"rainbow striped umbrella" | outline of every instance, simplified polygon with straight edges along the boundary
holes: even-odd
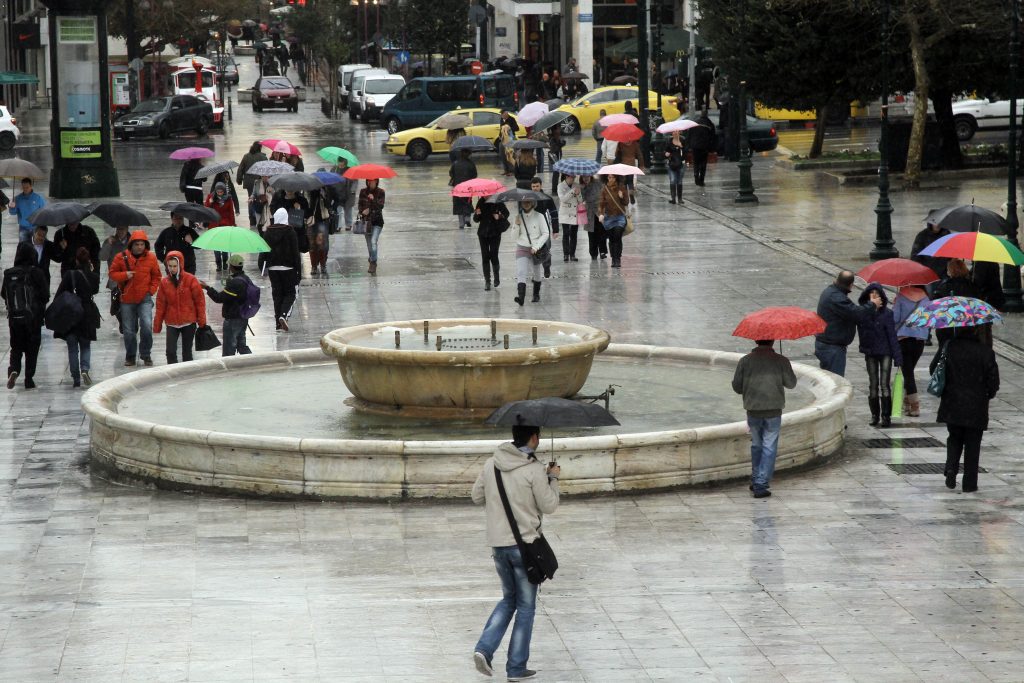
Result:
[[[1024,252],[1004,238],[979,232],[952,233],[937,240],[918,254],[922,256],[932,256],[948,258],[957,258],[969,260],[1001,263],[1015,265],[1024,265]]]

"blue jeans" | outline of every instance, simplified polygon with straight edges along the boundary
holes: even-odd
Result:
[[[222,356],[226,357],[235,355],[236,353],[243,355],[252,353],[250,348],[246,345],[246,339],[247,319],[234,318],[232,319],[224,319],[222,349]]]
[[[143,360],[150,359],[153,342],[153,300],[151,296],[147,295],[142,302],[131,304],[121,302],[121,316],[126,359],[135,360],[137,351]],[[141,340],[137,339],[137,335],[141,336]]]
[[[667,167],[669,177],[669,181],[670,185],[678,185],[682,183],[684,174],[685,166],[678,169],[672,169],[671,167]]]
[[[596,140],[597,145],[595,157],[595,162],[600,164],[602,160],[602,140]]]
[[[755,493],[769,488],[775,465],[782,417],[758,418],[747,416],[747,421],[750,431],[752,442],[751,449],[752,479],[753,489]]]
[[[378,245],[383,226],[374,225],[369,227],[368,232],[364,235],[368,251],[368,257],[371,262],[376,263],[378,259]]]
[[[75,382],[79,382],[81,378],[81,372],[87,372],[90,370],[91,352],[91,340],[77,337],[75,334],[68,334],[65,338],[68,350],[69,366],[72,378]]]
[[[506,671],[508,676],[520,675],[526,671],[536,606],[537,587],[528,581],[518,546],[492,547],[492,555],[498,575],[501,580],[503,597],[493,610],[474,649],[482,653],[490,660],[499,646],[514,615],[515,620],[509,645]]]
[[[816,339],[815,342],[815,355],[818,359],[820,368],[834,373],[841,376],[845,376],[846,362],[846,347],[822,342]]]

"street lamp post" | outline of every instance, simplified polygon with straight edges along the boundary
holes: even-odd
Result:
[[[733,110],[739,118],[739,142],[740,158],[738,163],[740,183],[737,194],[734,199],[734,203],[758,203],[758,199],[754,191],[751,174],[752,163],[751,159],[752,153],[750,148],[746,117],[746,82],[741,80]]]
[[[653,7],[656,14],[655,19],[654,43],[652,57],[658,74],[661,74],[662,51],[663,43],[662,0],[653,0]],[[652,146],[650,172],[654,174],[665,173],[667,166],[665,158],[666,139],[664,135],[655,131],[652,136]],[[662,120],[662,95],[661,90],[664,80],[662,76],[662,82],[657,84],[657,120]]]
[[[878,200],[874,211],[876,215],[876,233],[873,248],[869,254],[870,260],[876,260],[899,257],[899,253],[892,238],[891,219],[893,208],[889,198],[888,125],[889,55],[889,0],[885,0],[883,4],[882,29],[883,58],[881,108],[881,126],[879,142],[880,162],[878,172]]]
[[[1009,0],[1011,31],[1009,47],[1009,101],[1010,105],[1008,151],[1007,239],[1018,247],[1018,228],[1016,179],[1017,153],[1017,76],[1019,61],[1020,40],[1019,36],[1020,26],[1020,0]],[[1005,299],[1005,310],[1013,312],[1024,312],[1024,303],[1022,299],[1020,269],[1015,265],[1004,265],[1003,276],[1003,288]]]
[[[646,165],[649,165],[650,158],[648,153],[650,140],[648,105],[649,77],[648,13],[648,0],[636,0],[638,40],[637,44],[638,66],[638,111],[641,128],[644,132],[644,136],[641,140],[641,152]]]

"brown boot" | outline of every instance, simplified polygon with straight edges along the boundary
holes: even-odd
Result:
[[[920,404],[918,394],[908,394],[906,398],[909,405],[908,409],[905,411],[905,415],[912,417],[920,417]]]
[[[377,264],[375,261],[371,261],[369,264],[368,274],[375,275],[377,270]]]

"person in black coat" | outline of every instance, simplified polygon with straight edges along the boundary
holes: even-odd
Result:
[[[975,298],[980,298],[981,293],[978,287],[971,281],[969,271],[963,260],[959,259],[949,259],[946,265],[947,278],[939,283],[934,287],[932,300],[952,296]],[[940,349],[942,344],[953,337],[953,330],[949,328],[941,328],[935,330]],[[936,351],[937,358],[940,351]]]
[[[891,373],[893,365],[902,367],[902,353],[896,334],[895,321],[883,288],[878,283],[870,283],[860,296],[857,302],[862,306],[869,303],[873,305],[868,314],[857,322],[860,352],[864,354],[869,380],[869,403],[872,419],[870,424],[874,426],[880,423],[883,428],[891,426],[892,403],[891,388]]]
[[[509,212],[505,204],[496,202],[488,202],[486,197],[481,197],[477,202],[473,215],[472,220],[478,224],[477,234],[482,256],[482,266],[485,279],[485,291],[491,290],[493,273],[493,284],[496,288],[500,283],[500,276],[499,252],[502,233],[508,229],[510,225],[508,218]]]
[[[964,459],[962,489],[964,493],[976,491],[981,442],[984,430],[988,428],[989,402],[998,392],[1000,383],[998,367],[993,350],[980,341],[975,327],[953,328],[954,335],[945,346],[945,380],[936,421],[947,424],[947,457],[944,471],[946,487],[955,489],[961,454]],[[930,372],[934,374],[940,361],[937,356],[931,363]]]
[[[36,251],[30,243],[22,242],[17,245],[13,266],[4,271],[0,295],[7,307],[11,351],[9,360],[7,389],[13,389],[22,370],[22,355],[25,359],[24,384],[26,389],[32,389],[36,386],[33,379],[36,368],[38,353],[41,343],[41,330],[44,310],[49,297],[49,283],[44,277],[42,270],[35,265]],[[23,303],[29,306],[24,310],[17,310],[13,307]],[[28,292],[17,292],[22,287],[28,288]]]
[[[264,232],[265,239],[271,250],[267,257],[268,274],[270,279],[276,324],[276,329],[286,332],[290,329],[287,320],[290,316],[296,297],[296,289],[301,276],[301,255],[295,230],[288,225],[288,211],[283,207],[275,212],[272,225]]]
[[[185,202],[202,204],[204,200],[203,183],[203,179],[197,179],[196,175],[203,166],[202,160],[198,159],[192,159],[184,162],[179,179],[179,190],[183,193]]]
[[[154,250],[157,258],[160,263],[164,262],[167,254],[172,251],[178,251],[182,253],[185,259],[184,268],[186,272],[195,275],[197,266],[195,250],[192,244],[199,236],[197,231],[184,223],[183,218],[175,213],[170,213],[171,225],[161,231],[154,245]]]
[[[867,316],[872,310],[881,305],[868,303],[863,305],[854,304],[849,298],[854,282],[854,273],[845,270],[840,272],[832,284],[824,289],[819,298],[817,313],[826,323],[826,329],[815,337],[815,355],[818,359],[820,368],[832,372],[841,376],[845,376],[847,347],[852,343],[857,331],[857,322]]]
[[[687,144],[692,152],[693,162],[693,175],[695,185],[702,187],[705,185],[705,179],[708,160],[710,152],[717,146],[717,137],[714,124],[707,115],[707,110],[703,109],[697,121],[698,126],[689,130],[687,136]]]
[[[452,163],[449,172],[450,179],[449,184],[452,188],[461,183],[478,177],[477,167],[471,159],[469,150],[460,150],[459,158]],[[470,225],[470,217],[474,211],[470,199],[466,197],[456,197],[452,196],[453,205],[452,214],[458,216],[458,225],[461,230]]]
[[[75,257],[75,267],[63,272],[61,283],[55,293],[55,298],[66,291],[74,293],[80,299],[84,314],[77,324],[64,334],[54,333],[55,338],[65,339],[68,349],[69,367],[75,388],[80,387],[83,379],[87,385],[91,384],[90,370],[91,350],[91,342],[97,340],[96,331],[100,324],[98,309],[93,301],[93,297],[99,290],[100,279],[98,270],[94,268],[88,252],[84,247],[80,247]]]
[[[939,227],[936,223],[928,222],[925,227],[916,235],[911,248],[911,260],[921,264],[933,270],[941,279],[944,275],[950,259],[942,257],[930,256],[921,256],[920,252],[937,240],[950,234],[949,230]],[[938,284],[934,283],[927,286],[926,290],[932,299],[939,298],[935,293]]]
[[[48,230],[47,226],[36,226],[33,232],[31,244],[34,249],[35,262],[33,265],[40,269],[45,279],[48,293],[50,286],[51,279],[50,268],[50,263],[55,262],[59,263],[61,260],[61,251],[54,242],[47,239],[47,234]]]
[[[77,268],[77,257],[79,248],[86,248],[93,266],[93,270],[98,273],[100,268],[100,261],[99,257],[100,243],[95,231],[90,227],[75,221],[66,225],[55,233],[54,242],[58,248],[62,274],[70,269]]]

